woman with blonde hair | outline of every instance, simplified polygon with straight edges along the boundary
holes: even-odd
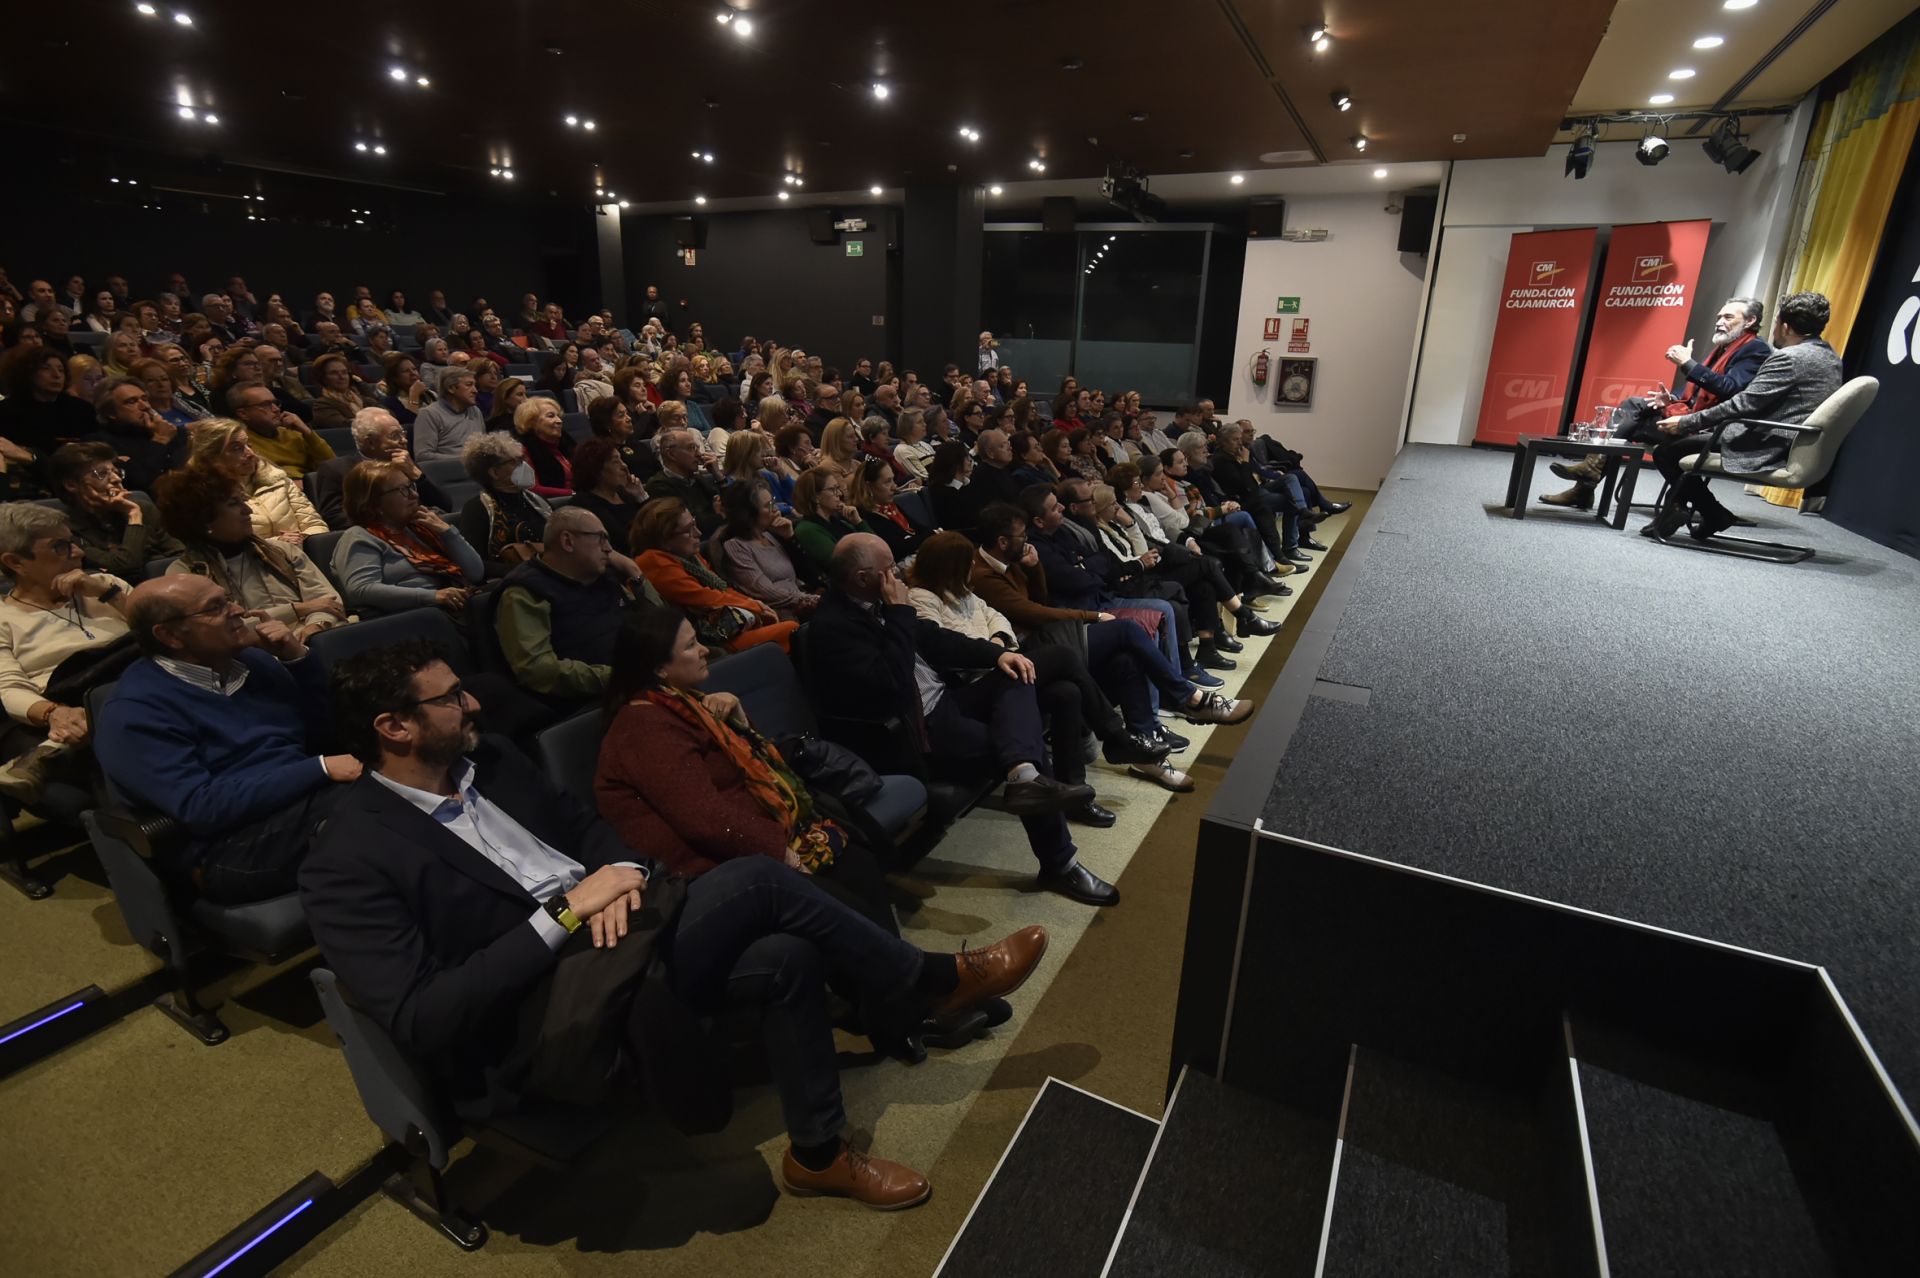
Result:
[[[252,447],[246,426],[231,418],[210,418],[195,423],[191,429],[191,448],[187,464],[192,469],[216,471],[237,482],[246,496],[254,535],[299,545],[306,537],[330,530],[328,525],[286,472],[261,457]]]
[[[108,376],[116,378],[133,376],[132,370],[135,364],[147,356],[146,345],[139,333],[127,330],[115,331],[109,338],[105,347],[105,368]]]
[[[860,520],[860,513],[846,501],[847,482],[841,475],[817,465],[803,474],[795,486],[794,507],[800,518],[794,522],[794,543],[823,575],[829,569],[834,546],[845,536],[856,532],[880,535],[875,529]]]
[[[514,413],[514,433],[524,447],[527,459],[534,473],[533,492],[544,498],[571,496],[574,490],[571,461],[575,442],[566,432],[564,415],[558,402],[543,395],[530,397]]]
[[[935,451],[935,445],[927,437],[925,414],[922,410],[910,409],[901,412],[894,434],[898,441],[893,450],[893,459],[912,479],[924,485],[928,477],[928,469]]]
[[[843,482],[851,478],[862,441],[858,430],[853,421],[845,417],[836,417],[829,421],[822,430],[814,468],[824,470],[839,477]]]
[[[757,429],[733,432],[727,440],[722,461],[722,478],[727,484],[760,482],[767,452],[774,437]]]
[[[889,545],[896,562],[905,562],[914,555],[928,532],[916,527],[894,502],[897,489],[895,474],[886,460],[875,457],[864,457],[856,468],[848,486],[848,501],[857,513],[854,517],[865,523]]]

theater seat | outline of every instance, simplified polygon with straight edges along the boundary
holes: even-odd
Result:
[[[463,1122],[436,1090],[431,1075],[370,1016],[360,1009],[329,968],[316,968],[311,977],[329,1025],[339,1041],[358,1094],[370,1119],[407,1154],[407,1175],[388,1178],[382,1190],[464,1250],[472,1251],[487,1242],[487,1228],[455,1205],[442,1178],[453,1148],[468,1134],[548,1168],[561,1168],[580,1156],[606,1132],[609,1121],[601,1110],[535,1103],[484,1124]]]
[[[924,492],[900,492],[896,494],[895,505],[915,527],[928,532],[936,530],[938,525],[929,502]]]
[[[469,478],[463,462],[457,458],[436,458],[418,463],[425,477],[444,490],[449,484],[468,482]]]
[[[523,381],[530,382],[539,376],[539,367],[534,364],[523,364],[517,363],[507,365],[503,371],[503,376],[519,378]]]
[[[350,427],[335,427],[320,430],[315,432],[332,450],[335,456],[346,456],[356,451]]]
[[[154,579],[164,575],[179,556],[169,556],[150,560],[146,567],[143,580]]]
[[[335,550],[347,530],[331,530],[308,536],[299,548],[315,565],[335,588],[344,595],[343,587],[334,578],[332,559]]]
[[[592,438],[591,421],[585,412],[570,412],[564,416],[564,430],[577,443]]]
[[[329,671],[339,662],[368,649],[416,638],[424,638],[437,645],[448,654],[448,663],[457,675],[465,676],[471,666],[468,645],[457,624],[439,608],[421,608],[322,630],[307,641],[309,652]]]

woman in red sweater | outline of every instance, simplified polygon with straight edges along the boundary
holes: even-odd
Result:
[[[883,875],[870,852],[815,808],[813,797],[773,744],[754,731],[733,694],[699,692],[708,674],[708,656],[691,623],[675,608],[642,609],[623,630],[616,644],[607,698],[611,716],[598,758],[595,788],[600,813],[629,846],[644,849],[674,871],[694,878],[728,859],[755,855],[775,858],[815,878],[822,888],[898,937]]]

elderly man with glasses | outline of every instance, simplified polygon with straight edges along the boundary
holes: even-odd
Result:
[[[579,507],[562,507],[549,518],[541,553],[514,566],[502,581],[496,615],[496,633],[515,680],[556,710],[567,710],[602,696],[609,681],[616,637],[639,600],[626,573],[614,570],[610,537],[596,515]]]
[[[127,606],[127,622],[142,656],[122,675],[101,716],[99,757],[104,771],[139,802],[179,821],[191,837],[170,869],[216,903],[242,903],[287,894],[314,831],[362,767],[349,755],[322,755],[311,746],[324,732],[325,672],[285,623],[267,619],[250,628],[238,604],[207,577],[175,573],[135,587]]]

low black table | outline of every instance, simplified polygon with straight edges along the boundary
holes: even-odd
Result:
[[[1593,512],[1596,519],[1617,529],[1624,528],[1638,474],[1645,463],[1645,445],[1629,441],[1579,441],[1562,436],[1544,437],[1521,435],[1516,445],[1506,500],[1512,518],[1524,520],[1535,467],[1540,455],[1579,458],[1598,453],[1605,458],[1603,484]],[[1616,482],[1619,487],[1618,509],[1610,512],[1614,499]]]

